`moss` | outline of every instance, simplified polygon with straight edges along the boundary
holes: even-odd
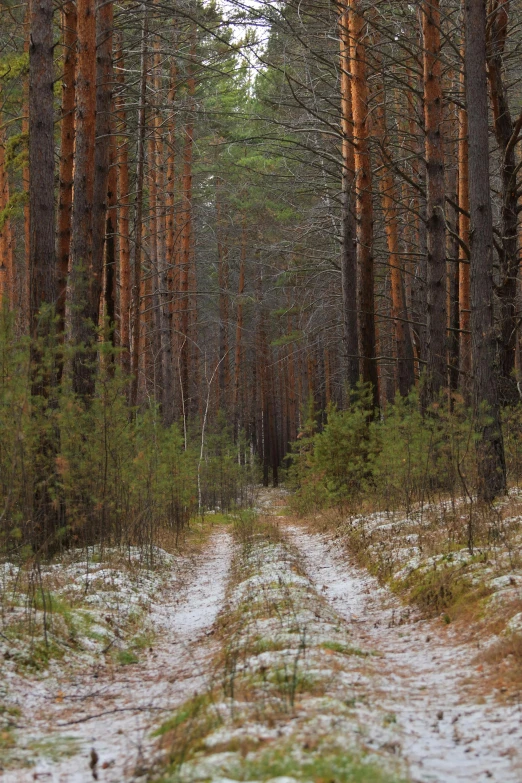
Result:
[[[293,750],[291,745],[286,745],[267,748],[255,755],[251,754],[246,758],[231,764],[229,769],[224,770],[227,776],[239,781],[259,780],[264,781],[274,778],[287,776],[304,781],[314,781],[314,783],[360,783],[399,783],[400,777],[386,771],[376,763],[367,759],[362,755],[319,746],[314,752],[309,753]]]
[[[139,650],[143,650],[149,648],[153,645],[155,637],[152,632],[143,632],[132,639],[131,645],[132,649]]]
[[[131,650],[127,649],[128,650],[120,650],[117,655],[117,660],[120,665],[128,665],[135,664],[139,662],[137,655]]]
[[[69,757],[75,755],[79,752],[80,748],[79,742],[77,738],[65,736],[56,736],[56,737],[35,741],[31,743],[27,746],[29,750],[39,756],[45,756],[55,763],[62,758]]]
[[[52,614],[60,614],[66,616],[70,614],[72,608],[69,602],[63,597],[50,592],[44,592],[42,596],[42,591],[38,590],[35,594],[33,600],[33,605],[35,609],[45,611]]]
[[[44,640],[40,640],[33,644],[28,653],[14,656],[19,666],[32,671],[42,671],[47,667],[52,659],[61,660],[64,655],[64,650],[53,641],[51,640],[46,644]]]
[[[153,736],[158,736],[162,738],[161,745],[168,752],[169,771],[175,773],[179,768],[181,764],[203,748],[204,739],[222,722],[218,712],[212,708],[213,701],[210,693],[197,695],[185,702],[159,729],[155,731]]]
[[[410,574],[405,580],[396,582],[392,586],[395,591],[406,592],[409,603],[414,603],[430,613],[435,614],[444,613],[449,622],[456,617],[464,607],[468,613],[472,609],[479,610],[481,600],[492,591],[484,584],[474,584],[466,574],[463,566],[452,565],[446,564],[426,570],[417,569]]]
[[[371,653],[360,649],[356,647],[349,646],[333,641],[326,641],[321,644],[321,648],[329,650],[348,656],[353,655],[361,657],[367,657],[371,655]]]
[[[262,637],[258,637],[249,645],[246,651],[249,655],[256,656],[266,652],[279,651],[286,649],[288,645],[288,641],[281,639],[281,640]]]

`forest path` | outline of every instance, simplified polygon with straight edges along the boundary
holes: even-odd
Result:
[[[396,751],[406,762],[414,781],[445,783],[480,783],[485,780],[500,783],[520,783],[522,779],[522,710],[520,704],[501,704],[491,693],[481,692],[481,667],[473,662],[478,649],[458,642],[450,628],[437,621],[427,621],[406,608],[386,589],[365,571],[350,563],[340,545],[330,536],[308,530],[304,525],[293,523],[272,509],[275,518],[288,541],[299,553],[304,571],[337,614],[348,625],[352,643],[361,649],[372,650],[373,654],[365,659],[360,681],[354,691],[368,703],[370,717],[372,704],[386,710],[398,728],[401,745]]]
[[[170,587],[158,596],[149,616],[149,624],[155,632],[155,638],[143,661],[129,666],[91,668],[83,673],[65,674],[63,679],[45,678],[24,695],[24,713],[34,717],[23,733],[49,749],[56,748],[57,758],[48,752],[31,769],[12,769],[0,775],[5,783],[24,783],[35,780],[57,783],[86,783],[94,778],[105,783],[121,783],[125,780],[133,780],[145,766],[149,766],[157,744],[150,733],[176,706],[195,693],[207,687],[208,663],[216,652],[211,637],[213,624],[222,606],[232,557],[232,539],[228,532],[221,530],[212,535],[205,545],[204,552],[194,558],[192,567],[180,587],[179,574],[173,572]],[[79,751],[68,757],[62,755],[68,744]],[[93,758],[97,759],[92,770]]]

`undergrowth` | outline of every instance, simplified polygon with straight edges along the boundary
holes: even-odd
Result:
[[[361,564],[408,602],[429,616],[439,616],[445,624],[458,620],[478,630],[487,625],[495,633],[505,633],[513,613],[511,592],[522,583],[522,498],[517,487],[522,475],[522,406],[503,410],[507,469],[512,488],[508,496],[486,505],[476,501],[477,480],[475,446],[476,421],[461,397],[443,398],[423,412],[416,390],[407,398],[398,398],[378,416],[374,416],[367,387],[359,386],[347,411],[330,409],[325,423],[320,424],[312,403],[308,408],[305,426],[289,457],[288,484],[294,491],[289,498],[289,512],[307,518],[320,527],[333,529]],[[496,648],[519,667],[518,630],[502,638]],[[515,580],[512,586],[501,581],[510,576]]]

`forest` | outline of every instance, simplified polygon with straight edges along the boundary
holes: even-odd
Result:
[[[522,781],[522,218],[522,2],[513,0],[0,0],[0,777],[10,783],[29,780],[314,783],[449,783]]]

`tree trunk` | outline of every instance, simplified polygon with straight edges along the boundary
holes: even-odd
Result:
[[[501,395],[504,403],[515,404],[519,399],[515,375],[515,351],[517,331],[517,284],[519,263],[518,252],[518,203],[515,148],[515,143],[520,131],[520,125],[513,122],[511,114],[504,74],[503,57],[507,32],[509,4],[506,0],[492,0],[488,24],[487,61],[493,113],[495,135],[499,149],[501,181],[501,239],[499,256],[500,266],[500,283],[497,290],[500,304],[500,355]]]
[[[62,28],[64,52],[63,60],[61,140],[60,151],[58,232],[58,287],[57,314],[59,318],[59,329],[63,332],[65,328],[65,315],[70,256],[73,185],[74,146],[75,136],[75,103],[76,99],[75,88],[77,48],[77,15],[75,3],[71,1],[65,4],[62,11]]]
[[[150,334],[149,348],[154,396],[157,404],[161,406],[163,389],[161,343],[160,333],[161,329],[158,264],[158,238],[157,227],[158,205],[158,185],[155,168],[156,156],[156,138],[153,130],[149,135],[147,160],[148,202],[148,244],[146,256],[147,270],[143,273],[147,280],[147,286],[150,290],[144,303],[145,320],[150,326],[148,330]],[[154,118],[152,123],[154,127]]]
[[[170,277],[169,272],[170,259],[167,250],[166,224],[168,212],[166,190],[165,173],[164,147],[162,134],[163,122],[161,113],[157,110],[154,116],[155,156],[155,174],[157,185],[156,202],[156,225],[159,291],[159,317],[162,389],[161,403],[162,407],[162,418],[165,426],[170,426],[174,418],[174,383],[172,353],[171,315],[171,294],[169,282]],[[155,45],[157,50],[155,54],[155,72],[154,76],[156,103],[161,105],[162,87],[161,56],[159,49],[160,41],[156,40]]]
[[[226,230],[222,214],[222,180],[217,177],[216,186],[216,223],[218,263],[219,311],[219,359],[220,363],[218,389],[219,387],[219,405],[223,411],[228,411],[229,406],[230,376],[229,370],[230,364],[228,355],[229,351],[229,253]]]
[[[136,176],[136,195],[134,221],[134,259],[132,297],[132,334],[131,357],[131,379],[129,399],[131,407],[137,406],[139,373],[141,301],[141,275],[143,228],[143,196],[145,153],[146,109],[146,93],[148,62],[148,18],[147,9],[144,4],[141,9],[143,15],[141,45],[140,82],[138,117],[137,171]]]
[[[53,8],[52,0],[31,0],[31,32],[29,82],[29,104],[30,246],[29,261],[31,289],[30,308],[31,336],[35,339],[40,335],[39,322],[40,312],[42,305],[55,306],[57,294],[55,236],[54,151],[54,119]]]
[[[398,195],[393,174],[386,162],[389,157],[386,153],[383,157],[383,171],[380,176],[380,185],[389,258],[391,299],[391,314],[393,321],[397,361],[397,376],[399,393],[403,396],[407,396],[414,384],[414,357],[407,310],[405,300],[405,293],[399,242],[399,229],[397,211]],[[377,126],[376,131],[384,153],[386,146],[386,120],[383,107],[379,105],[377,109]]]
[[[29,204],[30,226],[29,265],[30,293],[30,321],[32,372],[32,394],[40,399],[47,411],[52,410],[56,404],[54,392],[57,382],[54,355],[48,355],[42,364],[42,352],[54,348],[54,311],[57,295],[55,236],[54,149],[54,121],[53,0],[32,0],[30,12],[29,83]],[[56,456],[58,448],[58,435],[47,412],[49,425],[40,432],[40,441],[34,464],[34,496],[31,540],[36,549],[47,548],[53,543],[52,539],[61,522],[61,510],[59,501],[59,490],[56,486]],[[42,416],[42,409],[36,404],[35,415]]]
[[[459,212],[458,225],[458,234],[461,241],[459,245],[459,319],[460,341],[459,351],[460,357],[460,370],[462,374],[461,385],[468,387],[470,383],[471,369],[470,294],[470,264],[469,253],[470,235],[469,212],[469,175],[468,124],[466,107],[462,106],[459,111],[458,183]],[[465,81],[463,77],[463,85],[465,88]]]
[[[414,223],[412,230],[413,240],[411,245],[417,249],[417,259],[412,268],[411,293],[411,311],[413,323],[413,340],[417,363],[417,381],[425,373],[427,354],[427,325],[426,321],[427,305],[427,260],[426,199],[422,192],[425,188],[425,167],[422,163],[424,146],[424,134],[420,134],[419,127],[424,125],[423,117],[424,111],[421,80],[412,80],[406,97],[408,105],[408,127],[415,155],[412,164],[413,181],[419,188],[414,188],[411,197],[413,201]]]
[[[96,121],[95,166],[93,189],[93,197],[92,264],[89,282],[89,321],[95,330],[99,323],[100,300],[102,289],[108,198],[108,185],[110,161],[113,69],[112,53],[113,31],[113,3],[106,0],[97,0],[96,95]]]
[[[166,195],[165,199],[166,211],[166,256],[168,297],[167,301],[170,341],[171,383],[171,415],[174,419],[177,396],[175,379],[177,372],[175,367],[173,354],[179,343],[179,336],[176,331],[175,315],[177,308],[177,292],[179,287],[178,262],[179,238],[177,234],[176,211],[176,156],[175,152],[176,136],[176,126],[177,68],[175,59],[173,56],[170,67],[168,97],[167,102],[169,107],[166,180]]]
[[[26,202],[24,206],[24,233],[25,267],[23,278],[20,282],[21,293],[20,300],[23,326],[30,332],[31,328],[30,318],[31,306],[30,297],[31,281],[30,252],[30,221],[29,166],[27,162],[22,169],[22,183]],[[23,106],[22,133],[28,135],[29,131],[29,79],[25,79],[23,85]],[[31,0],[28,0],[24,20],[24,53],[30,58],[30,48]]]
[[[191,327],[195,313],[191,312],[191,306],[195,298],[195,292],[190,290],[193,243],[192,210],[192,168],[194,125],[194,104],[195,82],[193,71],[193,60],[196,44],[192,44],[190,61],[188,65],[187,88],[190,103],[185,128],[185,139],[183,157],[181,222],[180,289],[181,294],[180,308],[181,312],[180,325],[182,343],[181,352],[181,379],[185,403],[189,409],[193,409],[190,400],[190,388],[189,383],[194,373],[190,372],[191,359],[194,355],[194,348],[192,341]]]
[[[234,437],[238,438],[242,417],[240,407],[240,391],[241,375],[243,356],[242,342],[243,338],[243,298],[245,287],[246,245],[246,231],[244,217],[241,238],[241,250],[238,287],[236,332],[235,341],[234,374],[233,401],[234,425]]]
[[[360,0],[356,0],[351,5],[349,17],[351,64],[351,92],[354,129],[353,136],[356,183],[357,251],[358,267],[359,349],[362,381],[371,384],[374,404],[378,408],[379,396],[376,350],[373,245],[373,212],[371,162],[368,142],[369,132],[368,102],[369,98],[366,68],[366,44],[365,21],[362,15]]]
[[[352,107],[354,127],[356,191],[358,282],[359,332],[359,352],[361,359],[361,374],[363,382],[371,384],[374,406],[379,407],[379,396],[376,345],[374,283],[372,173],[368,140],[369,134],[369,95],[366,70],[366,25],[362,13],[360,0],[353,0],[349,16],[352,83]]]
[[[125,374],[130,374],[130,330],[131,314],[130,301],[131,297],[130,268],[129,215],[129,165],[128,158],[129,150],[128,141],[126,136],[127,128],[124,96],[125,80],[121,36],[117,37],[116,64],[116,75],[119,91],[116,101],[118,125],[121,135],[118,139],[116,160],[117,164],[117,191],[118,211],[117,215],[119,244],[119,345],[121,349],[121,367]]]
[[[444,156],[442,129],[443,116],[442,73],[440,54],[441,24],[439,0],[425,0],[422,7],[425,129],[426,133],[425,148],[427,179],[427,247],[428,251],[427,266],[427,397],[432,401],[447,384],[447,338],[446,293],[446,235],[444,215],[445,203]]]
[[[106,338],[114,347],[115,343],[116,301],[116,221],[117,199],[117,178],[115,136],[111,135],[110,165],[108,181],[106,229],[104,275],[104,312],[108,332]],[[111,356],[111,364],[115,357]]]
[[[95,0],[77,0],[78,20],[78,44],[76,106],[76,135],[74,165],[74,194],[72,210],[71,262],[68,315],[71,337],[75,350],[72,365],[73,389],[86,403],[94,393],[96,355],[94,350],[96,325],[88,321],[91,315],[90,302],[90,275],[92,267],[93,211],[96,126],[96,25]]]
[[[13,235],[10,218],[6,215],[0,225],[0,309],[4,303],[13,311],[16,306],[16,280],[14,260]],[[2,116],[0,113],[0,213],[7,208],[10,199],[9,178],[5,163],[5,136],[2,124]]]
[[[344,346],[342,351],[345,355],[346,379],[349,388],[354,389],[359,379],[357,296],[357,262],[356,223],[354,211],[353,196],[355,192],[355,165],[352,110],[349,20],[349,7],[347,2],[342,2],[339,22],[340,56],[341,129],[342,137],[341,149],[342,155],[341,224],[341,282]]]
[[[489,170],[489,152],[486,65],[486,12],[484,0],[465,0],[466,53],[465,60],[469,139],[469,193],[471,224],[471,318],[474,403],[477,420],[478,496],[485,502],[506,491],[506,472],[496,376],[496,345],[493,312],[493,227]]]

